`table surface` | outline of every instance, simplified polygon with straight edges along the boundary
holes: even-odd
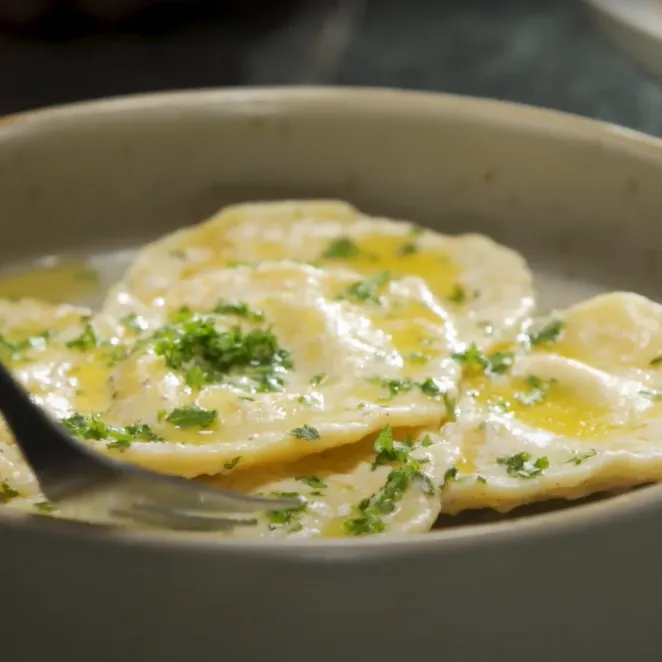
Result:
[[[365,10],[356,23],[336,69],[320,82],[347,85],[370,85],[441,91],[511,100],[591,116],[662,136],[662,87],[615,49],[589,21],[579,0],[383,0],[366,0]],[[317,25],[309,19],[311,3],[282,0],[253,13],[211,9],[193,16],[173,15],[147,27],[133,24],[112,33],[81,33],[38,40],[24,36],[0,36],[0,114],[67,101],[143,91],[233,85],[286,84],[304,81],[306,54]]]

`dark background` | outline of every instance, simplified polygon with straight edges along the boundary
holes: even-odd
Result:
[[[588,19],[579,0],[349,0],[334,2],[295,0],[241,0],[206,2],[200,0],[155,10],[119,26],[100,25],[65,13],[50,17],[47,24],[7,29],[0,36],[0,114],[62,102],[142,91],[218,86],[307,83],[390,86],[494,97],[554,108],[607,120],[662,136],[662,88],[609,44]]]

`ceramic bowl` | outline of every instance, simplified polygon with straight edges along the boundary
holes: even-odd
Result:
[[[5,266],[47,254],[108,252],[131,248],[159,234],[199,220],[229,202],[290,197],[341,197],[369,212],[415,220],[445,232],[480,231],[523,252],[534,268],[544,306],[564,305],[599,291],[628,288],[662,300],[662,142],[623,129],[557,113],[486,100],[384,90],[294,88],[188,92],[95,102],[10,117],[0,122],[0,256]],[[38,518],[0,515],[1,655],[20,662],[61,658],[71,662],[283,659],[292,662],[443,660],[458,662],[658,661],[662,655],[655,592],[662,556],[662,487],[649,487],[617,497],[545,514],[449,528],[401,540],[363,539],[269,544],[203,542],[172,534],[132,534]]]

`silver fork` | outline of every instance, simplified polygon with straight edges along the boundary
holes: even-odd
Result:
[[[63,517],[99,523],[116,524],[140,524],[158,528],[203,531],[219,531],[255,524],[257,513],[300,507],[301,503],[297,498],[274,498],[251,496],[210,487],[180,478],[166,476],[130,465],[96,453],[71,436],[36,404],[4,365],[0,362],[0,409],[25,459],[33,471],[44,494]]]

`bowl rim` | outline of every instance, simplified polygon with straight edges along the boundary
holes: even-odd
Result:
[[[0,150],[4,138],[44,127],[53,128],[91,121],[100,116],[152,113],[223,112],[230,114],[285,116],[291,112],[306,113],[322,105],[327,112],[347,115],[355,113],[405,117],[422,113],[442,118],[454,118],[505,127],[523,134],[545,134],[564,140],[586,142],[655,162],[662,168],[662,140],[625,127],[568,113],[505,101],[442,93],[366,87],[271,86],[261,87],[187,90],[122,96],[47,107],[0,117]],[[449,550],[551,537],[604,526],[649,510],[662,509],[662,483],[602,500],[562,510],[485,524],[465,525],[402,538],[365,537],[334,539],[287,539],[271,544],[262,540],[226,540],[169,532],[112,528],[7,511],[0,515],[0,531],[33,532],[83,539],[94,538],[109,544],[206,552],[219,555],[305,560],[324,563],[334,560],[358,561],[368,559],[430,554],[440,549]]]

